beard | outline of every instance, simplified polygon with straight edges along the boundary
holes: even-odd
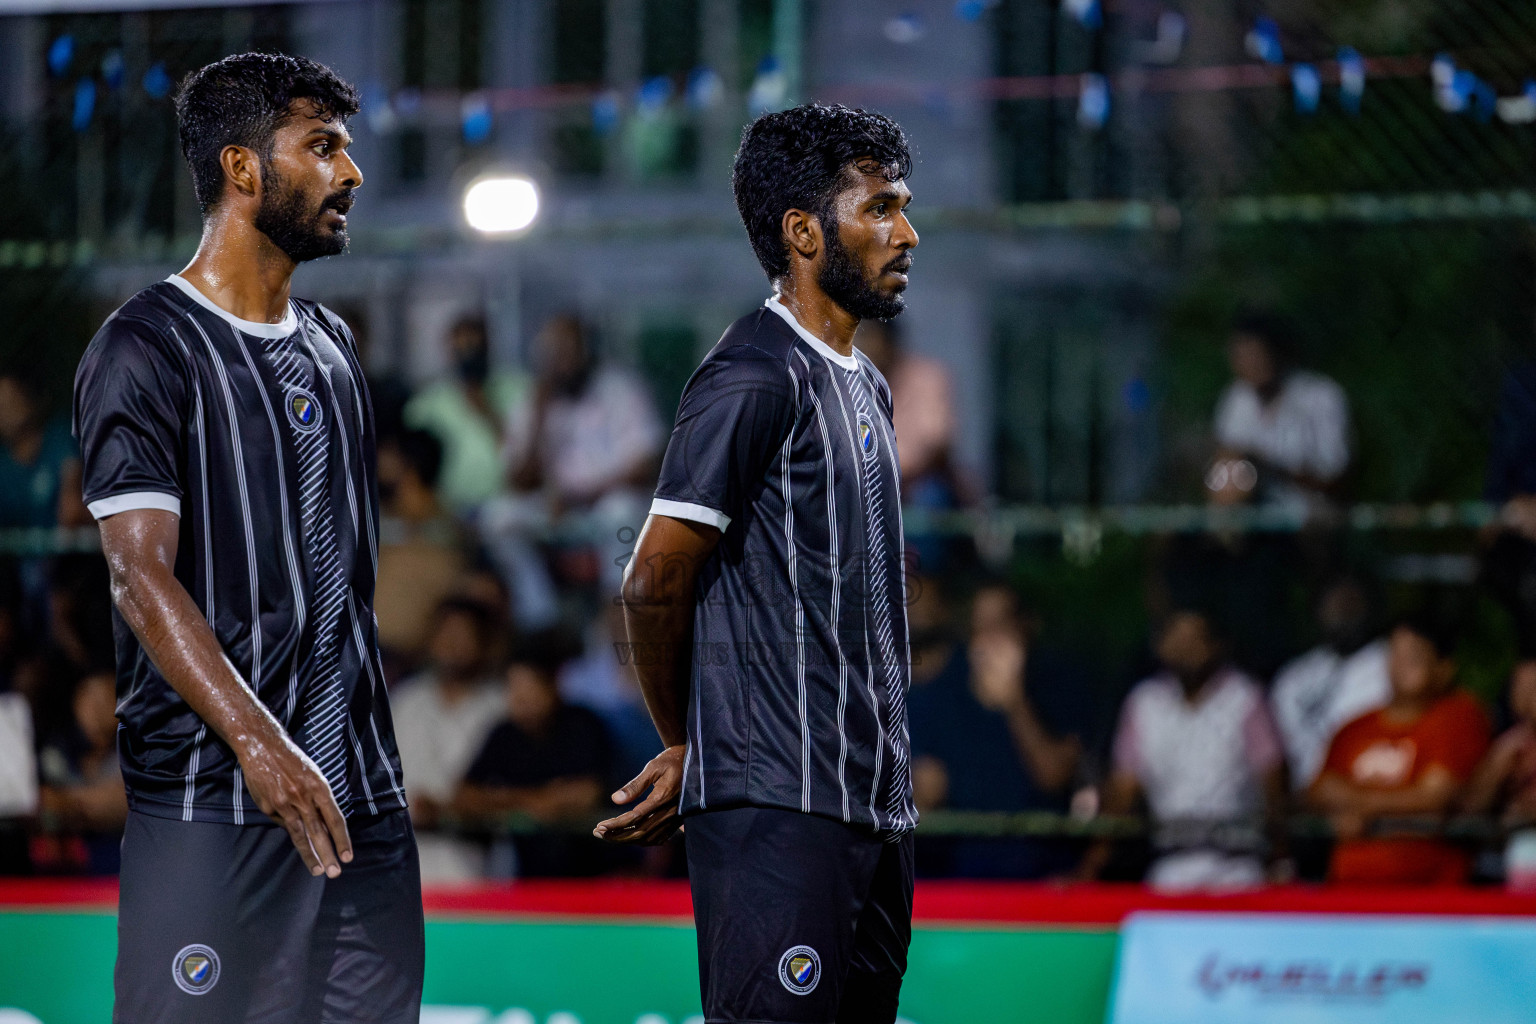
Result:
[[[285,179],[264,167],[262,172],[263,192],[254,225],[296,264],[338,254],[346,250],[349,240],[345,227],[331,229],[321,220],[328,210],[345,213],[354,202],[354,190],[348,189],[328,196],[316,210],[298,189],[291,187]]]
[[[905,309],[905,300],[901,290],[886,293],[879,290],[876,283],[880,275],[892,270],[904,270],[911,265],[910,253],[904,253],[889,263],[874,277],[868,275],[854,253],[842,244],[837,222],[829,222],[826,234],[826,254],[817,284],[835,302],[850,314],[861,319],[891,320]]]

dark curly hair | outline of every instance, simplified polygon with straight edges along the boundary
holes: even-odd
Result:
[[[195,196],[205,216],[222,199],[224,179],[219,153],[229,144],[256,150],[265,159],[270,159],[275,131],[291,113],[295,101],[312,100],[324,120],[344,120],[357,112],[360,105],[356,89],[325,66],[303,57],[254,52],[230,56],[187,75],[174,98],[182,151],[192,173]]]
[[[838,105],[808,104],[761,116],[746,127],[733,165],[732,184],[737,206],[756,257],[771,280],[776,280],[789,271],[788,248],[781,229],[784,212],[797,208],[812,213],[830,230],[836,223],[831,211],[836,197],[849,184],[848,169],[858,163],[863,170],[877,170],[891,182],[909,177],[913,165],[908,139],[899,124],[884,115]]]
[[[1262,341],[1274,360],[1286,367],[1295,361],[1299,347],[1299,336],[1295,324],[1286,316],[1265,310],[1242,310],[1233,320],[1231,330],[1233,334],[1242,334],[1256,337]]]

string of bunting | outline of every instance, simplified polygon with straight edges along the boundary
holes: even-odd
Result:
[[[1494,86],[1444,52],[1429,58],[1367,58],[1351,45],[1340,46],[1330,61],[1287,61],[1282,27],[1270,16],[1257,16],[1244,37],[1244,49],[1258,66],[1173,69],[1187,43],[1188,24],[1179,12],[1165,9],[1157,16],[1153,38],[1133,40],[1129,52],[1137,68],[1164,66],[1162,87],[1168,91],[1198,91],[1288,84],[1295,111],[1308,116],[1321,110],[1327,89],[1336,86],[1339,106],[1347,115],[1361,114],[1369,78],[1401,76],[1407,67],[1416,75],[1427,68],[1435,104],[1445,113],[1510,124],[1536,123],[1536,79],[1526,79],[1519,94],[1499,96]],[[699,66],[680,79],[663,74],[645,79],[629,94],[604,86],[566,86],[481,90],[457,96],[455,112],[464,143],[477,146],[491,139],[498,111],[587,104],[593,133],[606,137],[621,128],[627,110],[642,123],[666,116],[678,101],[695,113],[716,109],[726,100],[726,84],[714,69]],[[1112,76],[1094,70],[1080,74],[977,80],[969,85],[974,92],[992,99],[1077,98],[1077,123],[1086,130],[1099,130],[1110,120],[1116,90],[1146,88],[1149,82],[1144,70]],[[109,49],[96,68],[79,73],[75,38],[66,32],[50,41],[45,63],[54,79],[75,78],[70,122],[77,133],[89,130],[104,94],[120,94],[128,84],[128,69],[121,50]],[[375,82],[364,87],[366,117],[372,130],[386,134],[438,102],[413,89],[388,90]],[[782,61],[771,53],[759,62],[745,102],[751,115],[782,108],[790,99]],[[908,12],[886,19],[881,26],[886,40],[901,46],[917,45],[930,34],[930,25],[920,13]],[[1105,24],[1102,0],[1061,0],[1061,10],[1087,33],[1101,32]],[[139,75],[138,87],[154,101],[167,98],[175,85],[163,60],[156,60]],[[1002,0],[955,0],[952,16],[964,23],[979,23]]]

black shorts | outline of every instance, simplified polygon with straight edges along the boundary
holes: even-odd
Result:
[[[335,880],[310,875],[285,830],[277,826],[191,823],[130,812],[124,836],[113,1022],[125,1024],[418,1024],[424,967],[424,940],[419,861],[407,812],[348,819],[355,858]]]
[[[913,843],[911,835],[889,842],[839,822],[794,811],[743,808],[695,814],[686,819],[686,850],[698,937],[702,999],[706,1020],[712,1024],[890,1024],[896,1020],[899,994],[910,944],[913,886]]]

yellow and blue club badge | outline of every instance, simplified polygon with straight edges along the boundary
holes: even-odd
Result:
[[[877,437],[873,423],[867,416],[860,414],[857,420],[859,442],[863,454],[867,459],[875,454]]]
[[[780,981],[787,990],[796,995],[808,995],[818,986],[822,971],[821,961],[816,951],[808,946],[800,945],[789,948],[780,958],[778,970]]]
[[[302,388],[295,387],[288,390],[285,400],[285,404],[291,424],[299,431],[308,432],[317,428],[322,422],[322,411],[318,399],[310,392]]]
[[[178,988],[190,995],[202,995],[211,990],[219,980],[221,966],[218,954],[209,946],[201,944],[192,944],[180,949],[173,961],[173,978]]]

